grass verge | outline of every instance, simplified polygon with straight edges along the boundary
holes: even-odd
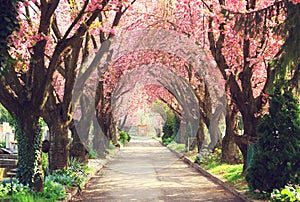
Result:
[[[237,190],[242,191],[247,191],[248,189],[247,183],[245,178],[246,177],[242,175],[242,170],[243,166],[242,164],[232,165],[231,165],[224,163],[219,164],[215,163],[210,163],[212,164],[204,165],[200,165],[204,168],[209,172],[220,178],[224,181],[234,186]]]

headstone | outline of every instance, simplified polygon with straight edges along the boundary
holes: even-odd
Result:
[[[4,125],[0,124],[0,141],[4,141],[5,140],[5,136],[3,132],[3,126]]]
[[[14,135],[12,132],[6,132],[5,135],[6,148],[9,149],[13,149]]]
[[[42,140],[49,140],[49,130],[48,126],[43,126],[42,129],[42,133],[43,135]]]

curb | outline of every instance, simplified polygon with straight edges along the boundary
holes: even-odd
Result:
[[[183,154],[171,149],[168,147],[164,145],[159,141],[162,145],[170,150],[176,157],[180,159],[187,164],[212,181],[217,184],[223,187],[237,197],[241,199],[246,202],[255,202],[255,201],[237,190],[232,186],[225,182],[220,179],[207,171],[201,167],[197,164],[192,161]]]
[[[94,177],[103,167],[107,162],[107,159],[104,159],[103,163],[100,163],[95,166],[95,170],[94,168],[93,171],[89,172],[86,179],[83,184],[82,186],[83,188],[81,189],[85,189],[86,187],[86,186],[92,177]],[[62,200],[59,200],[59,202],[66,202],[71,201],[71,200],[76,194],[80,192],[79,188],[78,187],[75,187],[71,188],[71,189],[67,191],[66,195],[66,199]],[[97,158],[96,160],[98,160]]]
[[[116,150],[113,154],[109,155],[107,155],[105,159],[95,159],[89,160],[89,164],[91,160],[92,161],[100,161],[94,165],[93,166],[94,169],[90,172],[89,172],[87,177],[82,186],[82,190],[84,190],[91,179],[99,172],[100,172],[107,163],[113,156],[117,154],[119,150]],[[74,196],[80,192],[79,188],[77,187],[73,187],[72,189],[67,191],[66,195],[66,199],[62,200],[57,201],[59,202],[67,202],[71,201]]]

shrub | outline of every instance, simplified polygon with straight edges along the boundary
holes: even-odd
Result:
[[[283,188],[287,183],[295,184],[299,183],[300,179],[300,134],[300,112],[298,100],[294,97],[292,91],[285,89],[276,89],[270,103],[269,114],[264,117],[259,125],[258,130],[259,137],[257,145],[257,151],[254,155],[252,164],[248,171],[247,178],[248,184],[251,191],[256,190],[265,191],[269,193],[276,188]]]
[[[43,197],[52,200],[50,201],[54,201],[64,199],[66,198],[66,191],[65,187],[61,184],[57,182],[53,181],[53,179],[52,179],[48,177],[47,176],[44,185],[44,191],[42,195]]]
[[[123,131],[121,131],[120,134],[120,141],[123,146],[128,142],[132,139],[131,138],[129,134]]]
[[[29,187],[19,183],[18,180],[14,179],[12,182],[9,180],[4,180],[0,185],[0,198],[2,198],[12,194],[13,195],[17,193],[23,194],[27,194],[29,191]]]
[[[282,201],[285,202],[289,202],[300,201],[300,187],[296,185],[293,186],[292,185],[286,186],[284,186],[286,187],[280,190],[276,189],[275,188],[271,194],[271,196],[270,200],[273,202],[278,202]]]
[[[222,150],[218,148],[215,148],[212,153],[210,151],[206,150],[202,150],[201,153],[196,156],[195,163],[201,164],[203,165],[216,164],[214,165],[221,164],[221,162]]]
[[[49,166],[48,157],[48,153],[42,153],[42,168],[45,176],[49,175]]]
[[[175,138],[179,129],[180,121],[175,115],[174,113],[170,112],[168,115],[163,127],[163,133],[162,140],[163,144],[167,145],[172,142]]]
[[[68,162],[68,170],[72,171],[73,172],[77,173],[81,172],[82,175],[85,175],[87,167],[88,166],[84,166],[84,164],[77,159],[75,158],[70,158]]]
[[[94,148],[93,150],[93,147],[90,146],[89,149],[89,159],[96,159],[98,157],[98,153],[97,152]]]
[[[6,142],[5,141],[1,141],[0,144],[0,148],[5,148],[6,146]]]
[[[74,172],[71,170],[66,169],[63,169],[55,171],[50,175],[45,178],[51,181],[59,183],[66,186],[67,188],[76,187],[80,187],[81,189],[82,184],[86,178],[86,176],[85,172],[81,171],[82,170]]]

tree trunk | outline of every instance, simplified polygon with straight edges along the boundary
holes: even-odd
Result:
[[[119,137],[118,139],[117,129],[116,122],[115,122],[111,119],[109,127],[109,132],[108,130],[110,139],[111,140],[113,145],[117,145],[118,143],[118,141]]]
[[[251,143],[256,143],[257,139],[256,129],[257,125],[257,121],[254,117],[252,112],[251,114],[243,114],[242,119],[243,117],[244,133],[242,136],[237,136],[236,138],[236,142],[240,149],[242,153],[244,161],[243,162],[243,174],[246,174],[248,166],[248,144]]]
[[[236,143],[238,146],[242,154],[243,158],[243,174],[246,174],[247,169],[248,165],[248,158],[247,160],[248,152],[248,140],[243,136],[237,136],[235,137]]]
[[[93,122],[94,129],[93,144],[93,149],[96,150],[100,158],[101,157],[105,157],[105,150],[109,148],[109,139],[105,134],[105,128],[101,128],[99,124],[99,120],[95,118]]]
[[[36,191],[41,192],[43,191],[43,183],[41,157],[41,136],[39,122],[39,117],[34,115],[27,110],[25,111],[20,115],[17,116],[17,120],[16,132],[18,144],[18,160],[17,177],[20,183],[25,184],[29,184],[30,187]]]
[[[89,152],[87,146],[89,146],[87,142],[88,138],[89,137],[82,137],[82,135],[79,135],[77,129],[79,128],[75,127],[76,123],[74,125],[74,121],[73,120],[71,124],[70,127],[69,127],[72,133],[72,143],[71,143],[69,155],[71,159],[75,159],[80,162],[86,165],[88,164]],[[87,128],[84,134],[89,134],[89,128]],[[79,122],[78,124],[80,124]]]
[[[95,108],[92,102],[94,98],[90,95],[90,94],[86,93],[81,95],[80,100],[80,104],[81,116],[79,120],[77,121],[72,121],[70,125],[70,129],[72,133],[73,140],[71,144],[70,151],[70,157],[76,159],[80,162],[86,164],[88,163],[89,151],[89,136],[93,119],[93,117],[92,117],[95,113]]]
[[[197,138],[196,136],[197,142],[198,153],[200,153],[201,150],[204,142],[205,136],[204,128],[205,126],[203,120],[201,120],[203,119],[199,120],[199,127],[197,133]]]
[[[225,135],[222,141],[222,161],[227,163],[230,164],[236,164],[240,162],[238,153],[238,149],[236,144],[235,141],[235,137],[237,136],[236,131],[237,130],[236,126],[237,115],[238,111],[235,106],[236,105],[231,105],[231,107],[228,103],[226,117],[226,130]]]
[[[178,134],[180,135],[179,140],[179,142],[177,143],[184,144],[185,144],[186,148],[187,148],[187,124],[185,120],[181,120],[180,131],[181,132],[177,133],[178,136]]]
[[[250,112],[249,114],[242,114],[244,129],[244,136],[246,136],[250,142],[256,142],[257,138],[256,127],[257,129],[257,120],[254,116],[254,112]]]
[[[49,168],[50,172],[67,167],[68,163],[69,150],[68,129],[68,125],[60,120],[59,117],[55,117],[57,118],[54,122],[54,119],[51,125],[49,125],[50,137],[50,141],[49,160]]]
[[[225,113],[223,109],[222,105],[219,105],[215,110],[214,114],[211,117],[211,119],[209,123],[206,123],[206,124],[209,129],[208,131],[210,135],[210,140],[211,140],[208,146],[208,149],[211,150],[212,150],[217,147],[220,148],[222,148],[217,144],[221,144],[220,143],[222,139],[222,135],[221,131],[219,127],[220,121],[222,117],[223,113],[224,115]]]

